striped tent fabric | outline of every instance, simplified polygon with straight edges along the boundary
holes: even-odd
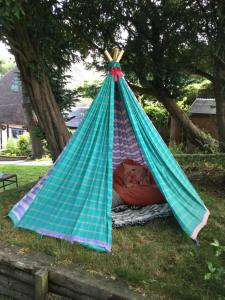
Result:
[[[115,90],[115,102],[114,106],[115,108],[114,127],[114,131],[113,154],[113,169],[114,169],[127,158],[135,161],[143,165],[147,164],[146,163],[144,157],[138,144],[137,139],[135,135],[127,114],[122,101],[119,94],[117,84]]]
[[[113,170],[126,158],[132,159],[149,168],[157,184],[168,203],[174,215],[181,227],[192,239],[196,239],[201,228],[206,225],[209,213],[203,202],[172,155],[157,131],[143,110],[126,82],[120,69],[120,65],[113,60],[110,64],[108,74],[97,96],[83,119],[81,124],[50,171],[16,204],[8,214],[16,226],[34,231],[40,234],[63,239],[73,242],[78,242],[83,245],[98,251],[111,251],[112,239],[112,219],[111,206],[112,202]]]

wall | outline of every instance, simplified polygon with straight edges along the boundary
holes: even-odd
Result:
[[[16,139],[18,138],[18,134],[16,135],[15,136],[16,131],[21,132],[23,131],[24,133],[28,131],[26,130],[24,130],[22,125],[10,124],[8,124],[8,128],[6,124],[1,123],[0,125],[2,125],[6,126],[6,129],[4,130],[3,131],[0,127],[0,150],[4,150],[6,147],[8,139]],[[17,135],[17,138],[16,137]]]
[[[211,134],[213,138],[218,139],[217,130],[216,119],[215,115],[198,114],[194,114],[190,116],[190,120],[199,128],[203,130],[207,133]],[[182,129],[177,121],[171,117],[170,128],[170,143],[180,143],[182,142],[182,138],[183,132],[182,134]]]
[[[190,117],[190,118],[194,124],[198,126],[198,127],[206,132],[211,134],[212,136],[213,137],[217,139],[218,137],[217,130],[216,119],[215,115],[207,115],[199,114],[195,114]]]
[[[7,143],[7,139],[8,139],[7,137],[7,124],[2,124],[4,123],[0,124],[0,149],[5,149],[5,147]],[[4,129],[1,129],[1,126],[5,126],[6,128],[6,129],[2,130]]]

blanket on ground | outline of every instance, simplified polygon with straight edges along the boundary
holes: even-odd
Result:
[[[112,210],[112,223],[114,228],[118,228],[123,226],[126,225],[134,225],[138,224],[142,225],[149,221],[154,219],[156,218],[160,218],[167,217],[172,215],[172,213],[171,209],[167,203],[165,204],[158,204],[145,206],[141,207],[135,206],[121,205],[117,207]]]

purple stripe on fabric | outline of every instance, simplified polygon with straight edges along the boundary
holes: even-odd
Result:
[[[28,205],[32,202],[34,197],[36,196],[31,194],[30,195],[26,197],[23,201],[26,205]]]
[[[133,143],[127,142],[126,146],[130,149],[131,148],[135,148],[133,149],[139,152],[138,146],[136,142],[131,142]],[[118,145],[116,146],[114,146],[114,151],[117,151],[121,149],[122,148]]]
[[[27,210],[34,199],[48,177],[51,172],[51,169],[45,176],[41,178],[35,186],[21,199],[18,204],[17,204],[13,207],[12,212],[13,213],[17,216],[18,220],[20,221],[24,214]]]
[[[21,218],[20,216],[19,216],[17,212],[14,211],[13,214],[17,219],[19,222]]]
[[[135,160],[141,159],[140,158],[139,154],[135,154],[137,155],[127,152],[125,153],[120,153],[114,154],[114,160],[118,160],[117,161],[121,159],[121,157],[123,157],[125,156],[127,159],[129,155],[129,157],[135,158]]]
[[[20,220],[24,213],[25,209],[26,208],[22,205],[18,205],[15,211],[13,212],[17,214],[15,215],[17,215],[19,220]]]
[[[100,247],[104,248],[106,251],[111,252],[111,244],[103,242],[98,240],[90,239],[78,236],[74,236],[72,235],[55,232],[50,230],[40,229],[36,231],[38,232],[37,233],[49,236],[66,240],[72,242],[77,242],[84,243]]]
[[[115,140],[120,139],[121,139],[122,136],[124,138],[125,136],[128,141],[134,140],[133,133],[133,132],[128,131],[124,132],[120,131],[122,132],[117,131],[119,132],[115,132],[114,137]]]
[[[115,104],[114,127],[114,135],[113,158],[113,170],[124,160],[128,158],[132,159],[141,164],[147,165],[139,147],[138,143],[126,111],[117,91],[115,97]]]

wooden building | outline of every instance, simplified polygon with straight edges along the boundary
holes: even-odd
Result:
[[[218,137],[216,121],[216,103],[214,98],[203,98],[197,97],[196,99],[191,106],[188,112],[190,119],[197,127],[201,129],[205,132],[210,134],[213,138],[217,139]],[[172,118],[171,117],[170,128],[170,142],[173,143],[178,143],[182,142],[182,136],[183,134],[182,129],[177,121]]]
[[[196,99],[192,105],[189,110],[190,116],[190,118],[194,124],[207,133],[210,133],[212,137],[216,138],[217,139],[218,138],[216,120],[216,104],[215,99],[211,98],[205,99],[207,98],[196,98]]]

